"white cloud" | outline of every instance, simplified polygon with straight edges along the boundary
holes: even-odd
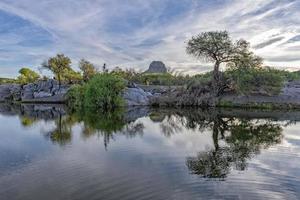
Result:
[[[266,64],[277,66],[292,67],[300,67],[300,46],[299,41],[286,43],[292,38],[300,34],[300,15],[297,11],[300,7],[300,2],[285,0],[280,1],[274,0],[240,1],[236,0],[218,1],[205,1],[185,0],[176,2],[177,6],[169,0],[154,0],[150,1],[142,0],[132,1],[110,0],[80,0],[72,1],[46,0],[42,1],[34,0],[1,0],[0,5],[1,10],[19,17],[46,31],[51,36],[51,44],[41,47],[20,47],[16,41],[28,39],[22,37],[22,32],[16,35],[10,34],[0,38],[0,44],[4,49],[9,48],[14,50],[12,58],[7,57],[7,63],[11,58],[11,66],[15,63],[13,57],[29,54],[28,64],[36,65],[49,56],[53,55],[57,52],[62,52],[74,59],[74,65],[82,56],[100,65],[105,62],[110,66],[134,67],[138,69],[145,69],[152,60],[161,60],[178,70],[194,73],[198,71],[195,67],[207,64],[196,61],[185,53],[185,42],[193,35],[203,31],[214,30],[228,30],[236,40],[241,37],[250,41],[253,47],[265,42],[263,48],[255,49],[256,53],[265,58]],[[199,67],[199,71],[208,69]],[[7,51],[4,55],[11,55]],[[283,38],[275,41],[274,38]]]

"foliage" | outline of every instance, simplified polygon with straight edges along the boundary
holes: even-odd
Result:
[[[185,76],[181,74],[163,73],[140,73],[134,70],[135,69],[130,69],[122,70],[121,68],[117,67],[111,73],[131,82],[138,83],[136,84],[151,85],[183,85],[187,83],[190,77],[189,75]]]
[[[198,74],[190,78],[188,82],[187,87],[188,89],[192,89],[202,87],[206,85],[210,85],[211,83],[212,78],[213,74],[213,72],[205,72],[207,73],[199,74]]]
[[[282,77],[285,81],[293,81],[300,80],[300,71],[291,72],[284,70],[277,70],[276,73]]]
[[[82,75],[78,72],[77,72],[70,68],[71,69],[65,69],[62,73],[62,78],[61,80],[67,83],[80,83],[82,80]]]
[[[22,68],[19,70],[19,74],[20,74],[17,78],[17,82],[23,84],[32,83],[36,81],[40,78],[39,74],[28,68]]]
[[[42,62],[42,67],[51,71],[52,71],[55,76],[58,80],[59,84],[61,84],[61,82],[65,77],[66,73],[72,71],[71,66],[71,59],[63,54],[58,54],[54,57],[52,57],[43,63]]]
[[[137,77],[141,74],[135,71],[135,70],[131,68],[132,69],[128,69],[122,70],[121,68],[117,67],[115,69],[111,71],[111,74],[118,76],[126,80],[131,81],[135,81],[136,77]]]
[[[86,85],[85,93],[84,98],[85,96],[84,103],[85,107],[101,108],[102,109],[107,110],[112,109],[123,104],[123,101],[120,95],[122,91],[125,87],[125,83],[123,80],[116,76],[111,74],[103,73],[105,74],[98,74],[93,77]]]
[[[249,49],[249,43],[242,39],[235,42],[232,41],[227,31],[216,31],[212,32],[205,32],[201,33],[195,37],[192,37],[188,42],[186,50],[188,54],[192,55],[197,58],[210,62],[214,62],[213,81],[214,91],[218,96],[219,91],[218,84],[220,77],[219,68],[221,63],[235,63],[239,64],[244,62],[248,62],[245,59],[247,56],[253,58],[252,54]],[[258,61],[261,58],[256,57]]]
[[[97,72],[95,66],[90,62],[84,59],[81,59],[79,63],[79,67],[83,74],[83,80],[86,81],[87,81],[93,77],[96,73]]]
[[[235,89],[238,93],[242,94],[261,93],[259,94],[265,93],[263,94],[271,95],[278,94],[283,86],[284,81],[284,77],[281,75],[281,71],[267,67],[262,67],[264,68],[236,68],[230,69],[226,72],[228,77],[232,79],[233,80]]]
[[[81,109],[83,106],[84,99],[85,85],[72,85],[67,94],[67,104],[70,109],[73,110]]]
[[[112,74],[103,73],[101,74],[96,74],[93,78],[83,85],[76,85],[72,86],[68,92],[67,97],[67,102],[69,107],[73,110],[78,110],[84,108],[89,109],[87,108],[97,109],[99,108],[103,110],[110,110],[122,105],[123,101],[120,95],[122,91],[125,87],[125,81],[119,77]]]
[[[0,84],[7,84],[16,83],[17,81],[15,79],[7,78],[0,78]]]

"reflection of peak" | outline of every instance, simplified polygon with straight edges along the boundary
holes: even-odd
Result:
[[[165,118],[165,114],[164,113],[156,112],[152,112],[149,116],[152,121],[155,122],[162,122]]]

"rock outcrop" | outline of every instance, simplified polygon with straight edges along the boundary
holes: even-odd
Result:
[[[65,95],[67,92],[70,86],[64,85],[59,86],[58,82],[55,80],[49,79],[51,80],[39,81],[35,83],[31,83],[24,85],[12,84],[8,84],[0,85],[0,101],[12,101],[33,102],[50,103],[52,102],[57,103],[64,102],[65,100]]]
[[[126,88],[123,93],[122,96],[125,101],[125,104],[128,106],[143,106],[148,105],[150,104],[150,100],[152,96],[153,95],[149,92],[146,92],[142,89],[137,87],[135,88]]]
[[[30,83],[25,85],[11,84],[0,85],[0,102],[11,101],[19,101],[27,103],[61,103],[65,102],[66,98],[66,94],[69,88],[69,85],[62,85],[59,87],[57,80],[48,80],[46,81],[39,81],[35,83]],[[123,92],[122,97],[124,98],[126,106],[144,106],[150,104],[150,99],[153,95],[151,93],[144,90],[136,86],[135,84],[131,83],[127,87]]]
[[[20,99],[21,86],[17,84],[3,84],[5,85],[0,85],[0,101],[11,100],[17,99],[16,100]]]
[[[164,63],[160,61],[155,61],[151,62],[151,63],[148,69],[149,70],[147,70],[143,73],[167,73],[167,69]]]
[[[286,108],[300,108],[300,81],[293,81],[285,84],[280,93],[281,94],[270,96],[261,94],[253,95],[233,95],[231,94],[222,96],[220,99],[220,105],[222,106],[239,107],[259,107]]]

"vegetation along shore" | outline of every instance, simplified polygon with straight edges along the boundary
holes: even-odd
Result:
[[[94,64],[82,58],[79,63],[80,73],[71,68],[71,59],[62,54],[58,54],[42,63],[41,68],[49,70],[53,73],[54,78],[42,77],[36,72],[28,68],[23,68],[19,71],[19,75],[16,79],[0,78],[0,102],[54,103],[66,103],[70,109],[79,110],[83,108],[111,110],[119,107],[130,106],[193,107],[238,107],[265,108],[269,109],[276,108],[284,109],[295,108],[300,108],[300,71],[291,72],[264,66],[263,59],[252,52],[249,43],[242,39],[233,42],[227,31],[217,31],[213,32],[205,32],[191,38],[187,43],[186,52],[195,58],[213,63],[213,71],[191,75],[185,75],[172,72],[160,61],[153,61],[146,72],[138,72],[132,69],[124,70],[118,67],[108,70],[105,63],[100,71]],[[224,67],[226,69],[221,72],[220,67]]]

